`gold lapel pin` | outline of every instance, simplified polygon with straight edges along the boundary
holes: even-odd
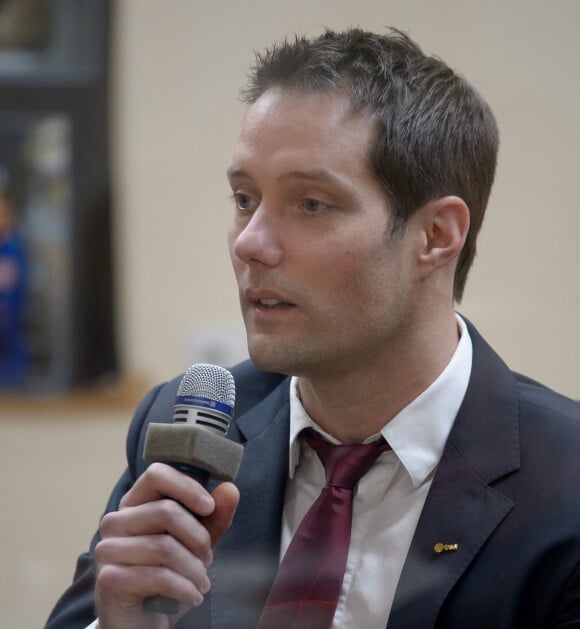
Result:
[[[447,551],[457,551],[459,548],[459,544],[456,543],[452,544],[444,544],[440,542],[439,542],[434,545],[434,552],[439,553]]]

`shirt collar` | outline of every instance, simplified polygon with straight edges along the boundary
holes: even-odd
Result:
[[[465,323],[460,316],[456,314],[460,335],[460,339],[454,353],[446,367],[434,382],[384,426],[381,432],[408,473],[415,487],[423,483],[439,463],[456,415],[463,400],[470,378],[472,359],[472,343]],[[290,385],[290,428],[289,477],[293,478],[295,469],[300,459],[300,442],[297,437],[301,431],[308,427],[313,428],[322,434],[331,442],[338,443],[336,439],[322,430],[307,414],[299,398],[296,377],[292,377]]]

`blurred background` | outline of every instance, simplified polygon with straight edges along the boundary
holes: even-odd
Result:
[[[576,0],[437,0],[296,0],[292,2],[213,0],[0,0],[0,461],[0,490],[5,498],[0,519],[0,607],[5,627],[41,627],[58,595],[71,580],[76,556],[87,547],[112,485],[124,467],[124,435],[136,403],[149,386],[178,374],[193,362],[233,363],[245,356],[245,344],[225,241],[231,209],[224,173],[244,107],[237,98],[255,51],[294,33],[318,34],[325,27],[360,26],[378,31],[389,24],[407,31],[428,53],[440,56],[478,87],[495,112],[502,133],[498,175],[479,243],[479,251],[461,308],[511,366],[573,397],[580,398],[580,301],[579,270],[580,196],[577,188],[580,169],[580,3]]]

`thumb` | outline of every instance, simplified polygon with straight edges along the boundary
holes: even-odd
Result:
[[[204,525],[210,534],[212,542],[212,547],[215,548],[221,538],[231,525],[239,500],[240,495],[237,487],[232,482],[223,482],[212,493],[215,503],[215,508],[211,515],[204,517]]]

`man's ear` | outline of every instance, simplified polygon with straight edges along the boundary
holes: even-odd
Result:
[[[420,256],[420,261],[426,273],[454,262],[458,257],[464,245],[469,230],[470,222],[469,210],[466,204],[459,196],[447,196],[428,202],[418,212],[421,216],[424,246]]]

